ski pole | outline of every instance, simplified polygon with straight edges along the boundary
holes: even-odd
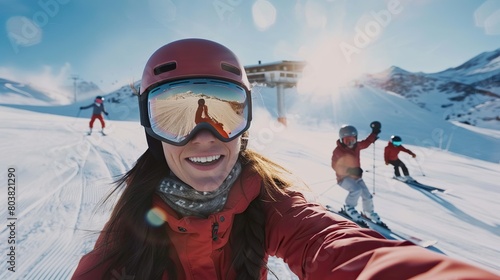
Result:
[[[315,182],[311,183],[308,183],[309,186],[314,185],[316,185],[332,181],[336,180],[334,177],[333,179],[329,179]]]
[[[375,163],[375,141],[373,144],[373,165],[372,163],[373,171],[373,195],[375,195],[375,178],[376,174],[375,169],[376,168]]]
[[[426,176],[423,171],[418,161],[418,160],[415,159],[416,163],[417,161],[417,166],[419,167],[420,171],[422,174],[422,176]]]
[[[373,195],[375,195],[375,178],[376,174],[375,169],[375,142],[378,138],[378,135],[381,131],[381,123],[377,121],[374,121],[370,123],[370,127],[372,128],[372,133],[375,133],[376,138],[375,139],[373,142],[373,183]]]
[[[327,188],[326,190],[319,194],[319,196],[322,196],[329,191],[338,184],[333,184],[333,185]]]

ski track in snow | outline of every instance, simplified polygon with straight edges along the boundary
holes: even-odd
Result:
[[[50,164],[50,171],[38,177],[40,181],[28,183],[31,189],[37,186],[48,186],[47,190],[39,192],[24,203],[19,197],[24,193],[23,187],[28,185],[20,184],[18,194],[18,201],[17,254],[17,270],[15,274],[17,279],[69,279],[75,267],[83,252],[90,250],[93,242],[82,243],[82,235],[96,205],[109,189],[110,178],[122,174],[130,167],[130,163],[121,158],[115,158],[120,154],[114,148],[113,143],[106,143],[107,139],[100,135],[88,136],[81,134],[81,127],[76,128],[69,123],[65,126],[57,125],[52,133],[72,133],[75,137],[61,137],[61,139],[77,140],[73,142],[62,143],[58,141],[54,142],[55,138],[44,139],[43,134],[35,140],[39,143],[44,143],[47,147],[43,153],[44,157],[56,160]],[[3,268],[0,272],[0,279],[11,279],[13,273]],[[1,235],[6,234],[7,228],[2,228]],[[42,220],[36,213],[45,213]],[[2,213],[1,218],[6,219],[6,213]],[[44,172],[33,168],[33,172]],[[109,138],[110,142],[114,142],[114,138]],[[96,174],[95,170],[100,170],[100,174]],[[115,153],[107,152],[109,149]],[[57,161],[62,158],[63,162]]]

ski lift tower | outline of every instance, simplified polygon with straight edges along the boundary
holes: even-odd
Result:
[[[76,104],[77,98],[77,80],[79,80],[79,77],[76,75],[72,75],[71,78],[73,80],[74,92],[74,101]]]
[[[262,64],[260,60],[257,65],[245,66],[245,70],[250,83],[262,84],[272,88],[276,87],[277,93],[277,101],[278,121],[286,126],[286,115],[284,95],[284,89],[295,87],[302,75],[302,71],[306,64],[305,62],[299,61],[283,61]]]

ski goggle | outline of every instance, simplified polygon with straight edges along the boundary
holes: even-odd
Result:
[[[400,141],[394,141],[391,143],[395,146],[399,146],[403,143]]]
[[[354,145],[357,141],[357,137],[355,136],[346,136],[342,138],[342,143],[343,143],[348,146]]]
[[[215,137],[224,142],[232,141],[249,128],[251,121],[251,100],[249,91],[234,83],[212,79],[188,79],[162,84],[153,88],[139,97],[141,123],[149,135],[161,141],[174,145],[181,146],[189,142],[196,133],[203,129],[211,131]]]

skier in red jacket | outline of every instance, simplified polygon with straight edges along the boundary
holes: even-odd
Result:
[[[394,166],[394,174],[396,179],[403,181],[410,181],[414,180],[409,174],[408,168],[406,166],[398,157],[399,152],[405,152],[409,154],[414,158],[417,156],[411,150],[407,149],[402,145],[402,141],[401,137],[393,135],[384,150],[384,156],[385,164],[388,165],[390,164]],[[403,170],[404,177],[402,177],[400,173],[399,168]]]
[[[367,187],[362,177],[363,170],[360,166],[360,151],[367,148],[378,139],[378,135],[380,132],[380,122],[372,122],[372,132],[365,140],[357,141],[358,134],[357,129],[351,125],[343,125],[339,131],[339,138],[337,141],[337,145],[332,154],[331,161],[331,166],[336,173],[337,181],[341,187],[349,192],[345,200],[344,210],[355,222],[362,222],[362,217],[356,209],[357,204],[360,197],[362,198],[363,211],[365,215],[376,223],[382,224],[380,217],[374,210],[373,197]]]
[[[140,119],[145,129],[148,148],[129,171],[120,179],[115,193],[120,196],[92,251],[83,256],[71,279],[177,279],[181,280],[216,279],[267,279],[269,255],[282,258],[300,279],[500,279],[492,273],[406,242],[385,239],[375,231],[359,227],[350,221],[327,211],[321,205],[307,201],[301,193],[292,190],[293,184],[283,168],[258,153],[247,148],[243,141],[251,122],[251,91],[245,70],[232,51],[217,43],[201,39],[184,39],[166,45],[156,51],[148,61],[144,70],[139,95]],[[185,105],[207,95],[222,106],[216,106],[224,127],[231,127],[231,134],[223,135],[211,123],[201,122],[193,126],[193,114]]]

